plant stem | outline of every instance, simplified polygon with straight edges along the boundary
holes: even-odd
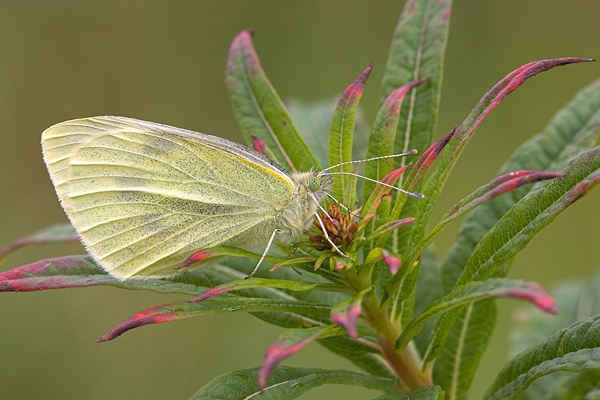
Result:
[[[395,343],[399,336],[399,333],[392,324],[386,311],[381,308],[375,296],[371,294],[366,296],[363,301],[363,308],[371,325],[377,327],[381,332],[377,338],[382,350],[382,355],[399,380],[407,385],[412,391],[422,386],[433,386],[430,374],[421,371],[411,351],[407,348],[395,350]],[[351,273],[346,275],[351,285],[358,291],[364,290],[364,285],[359,277]]]

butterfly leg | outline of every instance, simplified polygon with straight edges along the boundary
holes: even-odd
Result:
[[[280,229],[275,229],[272,234],[264,251],[261,257],[255,267],[253,271],[247,276],[243,279],[248,279],[252,277],[256,272],[261,264],[264,260],[267,255],[270,248],[275,238],[275,234],[282,232],[282,230]]]
[[[322,220],[318,214],[319,213],[314,214],[318,221],[323,231],[324,235],[326,239],[335,251],[342,256],[349,259],[353,262],[354,262],[354,260],[339,249],[328,236],[327,231],[324,225]],[[326,213],[328,212],[322,208],[324,207],[319,206],[320,209]]]

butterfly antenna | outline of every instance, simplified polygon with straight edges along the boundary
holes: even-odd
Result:
[[[418,150],[414,149],[407,152],[397,154],[382,156],[375,157],[361,160],[349,161],[340,163],[329,167],[322,170],[321,172],[324,172],[337,167],[345,165],[359,163],[372,161],[390,158],[402,157],[417,154]]]
[[[330,172],[331,175],[348,175],[357,177],[385,186],[399,191],[416,198],[422,198],[426,197],[422,194],[417,192],[411,192],[398,187],[393,186],[377,180],[365,177],[361,175],[349,172]]]
[[[261,257],[255,267],[253,271],[247,276],[243,279],[248,279],[252,277],[257,271],[259,267],[266,257],[270,248],[272,245],[275,238],[276,234],[282,232],[282,230],[280,229],[275,229],[272,234],[264,251]]]

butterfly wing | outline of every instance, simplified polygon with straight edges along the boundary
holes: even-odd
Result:
[[[224,139],[163,125],[121,117],[96,117],[68,121],[50,127],[41,135],[44,158],[62,205],[85,245],[100,265],[112,274],[122,279],[134,276],[164,276],[176,273],[176,268],[196,250],[219,245],[250,247],[265,243],[275,228],[275,213],[290,203],[295,185],[282,167],[253,150]]]

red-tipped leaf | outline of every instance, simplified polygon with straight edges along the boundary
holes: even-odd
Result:
[[[263,140],[278,162],[291,171],[305,171],[319,167],[318,162],[298,132],[284,105],[263,71],[260,62],[253,46],[250,31],[243,31],[235,37],[230,47],[226,73],[226,81],[235,115],[247,144],[252,145],[252,134]]]
[[[329,141],[329,157],[330,165],[335,165],[347,162],[352,161],[352,150],[355,125],[359,102],[363,92],[364,85],[372,70],[372,64],[359,75],[353,83],[348,86],[339,99],[334,113],[331,125]],[[341,175],[335,178],[331,193],[333,197],[348,205],[354,205],[356,182],[356,178],[348,175]],[[345,164],[329,171],[333,173],[346,172],[352,173],[353,169],[352,164]]]
[[[32,245],[37,245],[50,243],[71,242],[78,242],[79,238],[76,231],[70,223],[60,224],[53,225],[16,240],[0,249],[0,261],[7,255],[12,252],[25,246]]]

